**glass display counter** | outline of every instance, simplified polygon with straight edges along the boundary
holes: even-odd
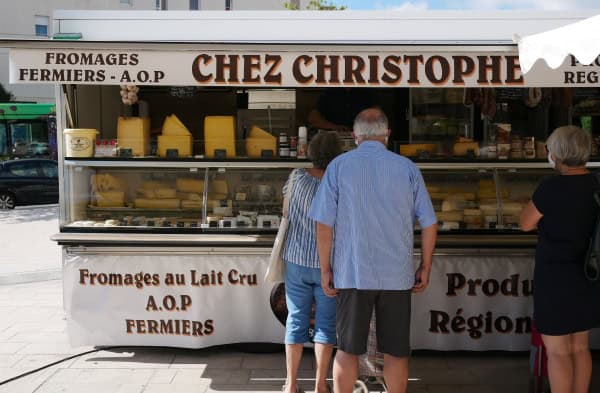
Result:
[[[309,167],[311,163],[304,161],[226,161],[129,159],[83,159],[67,158],[64,162],[64,202],[61,211],[61,232],[86,234],[91,240],[94,234],[175,234],[181,239],[199,241],[197,237],[185,237],[190,234],[215,235],[235,235],[239,238],[261,238],[261,245],[271,245],[281,220],[283,186],[293,168]],[[536,162],[478,163],[430,163],[417,163],[422,172],[439,221],[439,246],[458,247],[534,247],[535,235],[521,232],[518,225],[520,212],[543,177],[554,174],[548,164]],[[418,246],[419,236],[414,237]]]

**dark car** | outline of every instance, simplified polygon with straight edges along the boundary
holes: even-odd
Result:
[[[0,162],[0,209],[12,209],[18,205],[53,203],[58,203],[58,165],[56,161],[47,159],[20,159],[8,161]]]

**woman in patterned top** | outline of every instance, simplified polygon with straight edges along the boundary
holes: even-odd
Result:
[[[304,344],[310,340],[309,334],[313,301],[315,305],[315,314],[313,336],[316,361],[316,393],[329,393],[330,389],[326,382],[326,378],[331,359],[333,347],[336,341],[335,318],[336,300],[325,295],[321,286],[320,267],[316,244],[316,223],[308,217],[308,211],[326,168],[329,163],[342,152],[340,139],[335,131],[320,132],[312,139],[308,148],[308,155],[313,164],[313,168],[299,169],[293,172],[293,187],[290,194],[289,209],[289,226],[283,252],[283,259],[286,263],[285,284],[288,313],[285,336],[287,379],[283,389],[285,393],[295,393],[302,392],[297,383],[297,375]],[[282,193],[286,194],[288,184],[286,184]]]

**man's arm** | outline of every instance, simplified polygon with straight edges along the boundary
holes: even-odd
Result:
[[[421,292],[425,290],[428,285],[432,265],[432,261],[437,235],[437,223],[421,229],[421,263],[415,274],[415,283],[413,287],[413,292]]]
[[[329,121],[318,111],[318,110],[314,109],[309,112],[308,117],[308,121],[311,126],[315,128],[320,129],[340,131],[350,131],[350,129],[343,125],[339,125]]]
[[[334,288],[333,279],[333,273],[331,267],[331,263],[330,259],[331,255],[333,238],[333,228],[321,223],[317,222],[317,230],[316,235],[317,245],[317,249],[319,257],[321,272],[321,282],[322,288],[325,294],[330,297],[334,297],[337,292]]]

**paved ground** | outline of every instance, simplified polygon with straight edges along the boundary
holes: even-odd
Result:
[[[0,285],[36,281],[46,279],[60,279],[60,248],[49,238],[59,230],[58,219],[58,205],[40,205],[36,206],[18,207],[13,210],[0,210]]]
[[[139,347],[104,350],[72,359],[39,372],[0,386],[0,393],[96,393],[217,392],[279,392],[285,377],[285,360],[283,352],[257,354],[244,352],[238,348],[229,346],[199,350]],[[10,212],[0,211],[0,376],[0,382],[36,368],[73,355],[95,349],[90,347],[71,348],[68,343],[65,317],[62,307],[62,285],[60,279],[48,280],[60,276],[60,251],[48,238],[58,230],[56,205],[18,209]],[[500,393],[527,392],[529,379],[528,353],[466,353],[416,352],[411,361],[409,393]],[[306,350],[301,369],[301,384],[308,392],[313,390],[314,363],[311,350]],[[596,353],[594,361],[595,370],[592,392],[600,393],[600,353]]]

